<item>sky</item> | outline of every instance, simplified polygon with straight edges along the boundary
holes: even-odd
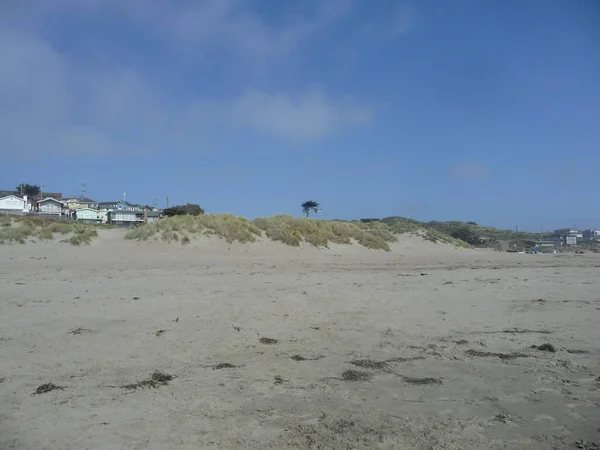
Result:
[[[537,230],[571,226],[600,227],[600,211],[597,202],[600,186],[600,3],[594,0],[423,0],[408,2],[400,0],[154,0],[21,0],[0,2],[0,189],[12,189],[21,182],[44,185],[44,190],[79,196],[84,183],[86,195],[100,202],[125,198],[135,203],[198,203],[208,212],[228,212],[249,217],[302,213],[300,204],[307,199],[320,202],[324,218],[356,219],[399,215],[424,220],[464,220],[503,228]]]

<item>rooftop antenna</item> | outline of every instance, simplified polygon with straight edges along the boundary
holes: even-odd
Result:
[[[166,196],[166,209],[170,208],[169,207],[169,198],[170,197]]]
[[[83,199],[85,198],[86,190],[87,183],[81,183],[82,188],[81,191],[81,198]]]
[[[127,191],[124,191],[123,196],[123,200],[126,201]]]

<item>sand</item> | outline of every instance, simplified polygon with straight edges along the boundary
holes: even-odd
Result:
[[[55,243],[0,246],[0,449],[372,449],[552,449],[597,448],[600,419],[600,286],[598,282],[600,255],[522,255],[452,248],[405,235],[387,254],[353,246],[289,248],[277,243],[231,244],[209,238],[187,246],[123,241],[121,230],[107,230],[87,248]],[[154,376],[156,371],[174,378]]]

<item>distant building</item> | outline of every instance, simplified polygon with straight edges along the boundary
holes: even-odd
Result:
[[[67,207],[71,211],[75,211],[79,209],[86,208],[90,208],[97,209],[99,203],[89,198],[68,198],[63,200]]]
[[[535,241],[533,242],[534,246],[541,248],[550,248],[555,247],[556,243],[556,241],[550,240],[538,240],[540,241]]]
[[[109,210],[106,215],[106,223],[122,227],[131,227],[145,223],[144,222],[144,211],[140,210]]]
[[[62,193],[43,192],[39,195],[42,196],[43,194],[43,199],[45,199],[49,198],[62,201]],[[39,201],[42,198],[38,198]]]
[[[144,209],[139,205],[132,204],[123,200],[111,202],[101,202],[97,203],[98,209],[102,211],[110,211],[114,210],[125,211],[141,211]]]
[[[40,214],[45,215],[58,216],[62,216],[63,212],[64,206],[63,202],[53,198],[45,198],[37,202],[37,210]]]
[[[93,208],[80,208],[74,211],[74,218],[77,222],[90,223],[100,223],[100,219],[99,217],[98,210]]]
[[[583,233],[579,230],[571,228],[565,228],[563,229],[558,229],[554,231],[553,235],[550,236],[549,239],[554,241],[560,245],[575,245],[583,239]]]
[[[600,230],[598,229],[589,229],[583,231],[583,241],[600,241]]]
[[[29,205],[28,201],[27,196],[20,197],[11,194],[6,196],[0,197],[0,212],[22,214],[29,212]]]

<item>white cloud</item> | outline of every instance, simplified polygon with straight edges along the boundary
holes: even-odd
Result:
[[[485,165],[475,162],[462,162],[451,168],[450,172],[452,177],[459,179],[468,180],[473,180],[484,179],[489,177],[490,173],[489,168]]]
[[[349,100],[337,102],[329,99],[321,92],[314,91],[302,96],[292,97],[286,94],[269,94],[259,90],[252,89],[247,91],[244,95],[233,103],[232,108],[233,117],[237,122],[280,137],[291,140],[307,140],[320,138],[336,131],[345,126],[367,122],[372,118],[372,112],[369,108],[356,105]]]

